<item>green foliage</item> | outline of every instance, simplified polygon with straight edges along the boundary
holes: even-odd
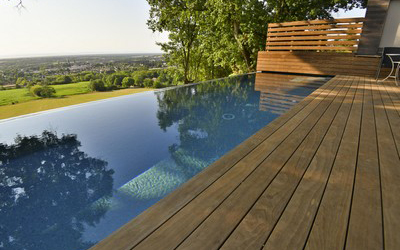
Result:
[[[143,83],[144,87],[149,88],[153,86],[153,80],[149,78],[145,78],[147,79],[144,79]]]
[[[341,8],[349,9],[366,5],[366,0],[323,0],[319,1],[299,0],[288,0],[282,1],[266,0],[181,0],[177,2],[172,0],[147,0],[150,6],[150,17],[147,23],[149,28],[155,32],[169,32],[169,42],[159,44],[164,52],[166,61],[175,70],[168,72],[171,76],[185,83],[228,76],[232,73],[242,73],[255,71],[257,52],[264,49],[268,27],[268,23],[277,22],[303,20],[319,18],[331,18],[332,11],[337,11]]]
[[[160,79],[156,79],[153,83],[153,87],[156,88],[162,88],[163,86],[163,85]]]
[[[19,77],[16,82],[16,88],[20,88],[27,85],[28,83],[29,82],[25,79],[27,78],[21,77]]]
[[[157,71],[153,70],[143,70],[141,71],[136,71],[132,74],[132,78],[133,76],[135,86],[146,86],[145,84],[145,80],[148,79],[158,78],[159,74]],[[147,85],[149,82],[150,81],[147,81]]]
[[[132,77],[125,77],[122,81],[122,87],[126,88],[134,85],[135,81]]]
[[[46,85],[44,86],[40,85],[36,85],[30,88],[30,92],[35,96],[44,98],[48,98],[53,97],[56,92],[56,90],[52,87]]]
[[[89,84],[89,89],[92,91],[106,91],[107,89],[103,81],[104,80],[98,79],[96,80],[91,80]]]
[[[73,82],[71,77],[67,75],[60,75],[62,76],[57,76],[54,83],[57,84],[68,84]]]
[[[89,73],[85,74],[83,77],[82,75],[82,80],[85,81],[89,81],[93,79],[95,79],[95,77],[96,77],[94,73]]]

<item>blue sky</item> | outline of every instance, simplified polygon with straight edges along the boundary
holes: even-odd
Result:
[[[154,34],[147,28],[146,23],[148,16],[149,7],[146,0],[24,0],[26,10],[18,11],[14,6],[18,0],[0,0],[0,58],[22,56],[57,55],[103,53],[127,53],[160,52],[159,48],[155,43],[167,40],[166,34]],[[339,18],[358,16],[363,16],[365,11],[355,10],[351,12],[335,14]]]

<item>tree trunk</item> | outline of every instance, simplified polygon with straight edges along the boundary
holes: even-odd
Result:
[[[236,21],[233,22],[234,35],[235,39],[240,47],[241,53],[246,64],[247,69],[249,72],[252,71],[252,68],[251,63],[252,65],[251,55],[249,51],[245,45],[240,41],[241,30],[240,29],[240,24]]]

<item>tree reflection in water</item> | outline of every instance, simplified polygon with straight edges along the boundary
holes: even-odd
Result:
[[[89,242],[84,242],[81,238],[85,224],[94,225],[103,217],[107,210],[107,206],[96,201],[102,197],[112,196],[113,178],[113,170],[107,169],[107,162],[102,160],[90,157],[79,149],[81,145],[76,135],[63,135],[59,138],[55,132],[45,131],[40,136],[19,136],[15,139],[15,143],[10,145],[0,144],[0,248],[9,250],[20,249],[39,250],[53,249],[64,250],[86,249],[93,244]]]
[[[215,81],[211,83],[197,85],[158,93],[159,110],[157,115],[160,128],[165,130],[174,124],[178,124],[180,144],[170,146],[171,155],[178,150],[182,150],[186,152],[190,152],[190,156],[207,161],[218,158],[239,144],[261,128],[265,124],[277,117],[277,115],[260,112],[258,108],[260,95],[254,91],[254,75],[247,75],[240,77],[228,78]],[[231,119],[223,119],[228,116]]]

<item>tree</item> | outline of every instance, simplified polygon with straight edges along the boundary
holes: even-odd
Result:
[[[167,53],[166,58],[170,65],[176,67],[182,71],[183,79],[184,83],[186,84],[194,81],[191,65],[196,58],[200,55],[200,42],[198,39],[201,23],[200,22],[205,19],[204,14],[206,0],[182,0],[178,1],[170,0],[148,0],[151,7],[150,12],[150,18],[147,23],[149,27],[153,32],[158,31],[162,32],[164,31],[169,32],[169,42],[165,43],[159,43],[163,51]]]
[[[366,6],[366,0],[298,0],[197,0],[193,1],[185,0],[148,0],[151,7],[148,25],[152,31],[169,32],[169,42],[159,44],[166,53],[165,57],[170,66],[176,69],[175,74],[181,74],[184,83],[224,76],[234,73],[243,73],[255,70],[257,51],[264,50],[268,23],[321,18],[331,18],[331,13],[340,9],[347,9]]]
[[[93,79],[95,80],[91,80],[89,84],[89,89],[92,91],[106,91],[107,89],[104,84],[103,80],[99,79]]]
[[[71,77],[67,75],[59,75],[61,76],[57,76],[54,82],[56,84],[65,84],[72,83],[73,81]]]
[[[43,85],[35,85],[30,88],[30,92],[35,96],[43,98],[48,98],[53,97],[56,92],[56,91],[54,88],[47,85],[41,86]]]
[[[122,82],[122,86],[126,88],[134,85],[135,82],[133,78],[131,77],[126,77],[124,78],[123,78]]]
[[[153,80],[149,78],[145,78],[147,79],[144,79],[143,83],[144,87],[145,87],[149,88],[153,86]]]

